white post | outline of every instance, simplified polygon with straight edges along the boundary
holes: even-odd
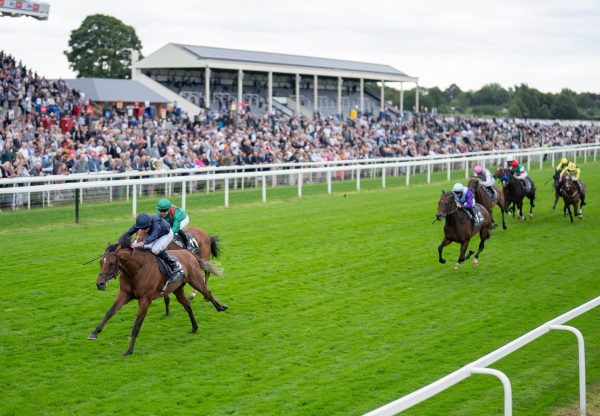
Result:
[[[420,113],[419,108],[419,88],[418,83],[416,83],[415,92],[415,102],[416,112]]]
[[[479,368],[471,368],[471,374],[482,374],[494,376],[498,378],[502,382],[504,389],[504,416],[512,416],[512,393],[510,381],[506,375],[498,370],[486,368]]]
[[[384,111],[385,99],[385,84],[384,80],[381,80],[380,91],[380,111]]]
[[[542,170],[543,168],[543,154],[540,154],[539,157],[539,170]]]
[[[262,176],[262,202],[265,203],[266,201],[266,176]]]
[[[207,109],[210,109],[211,105],[210,96],[210,89],[211,69],[207,66],[205,69],[205,105]]]
[[[225,184],[225,207],[228,208],[229,206],[229,180],[228,178],[224,180]]]
[[[432,167],[430,163],[427,166],[427,183],[430,184],[431,182],[431,173]]]
[[[135,183],[131,186],[133,187],[132,198],[132,215],[135,219],[136,216],[137,210],[137,198],[136,185]]]
[[[296,74],[295,90],[296,98],[296,113],[299,114],[300,112],[300,85],[301,79],[300,74]]]
[[[553,168],[555,165],[555,154],[556,153],[552,152],[551,157],[551,162]]]
[[[268,106],[267,110],[269,114],[272,114],[273,94],[273,72],[269,70],[268,75]]]
[[[404,109],[404,95],[403,84],[401,81],[400,86],[400,94],[399,109],[402,116]]]
[[[298,197],[299,199],[302,198],[302,190],[303,176],[302,172],[298,172]]]
[[[332,192],[332,186],[331,175],[331,171],[328,171],[327,174],[327,186],[328,194],[331,194]]]
[[[313,88],[313,100],[314,98],[313,105],[313,112],[315,112],[315,113],[319,111],[318,102],[318,75],[314,75]]]
[[[530,165],[531,159],[530,155],[527,155],[527,169],[529,172],[530,168]]]
[[[585,359],[585,349],[583,336],[579,330],[575,328],[570,326],[560,325],[551,325],[549,329],[555,330],[559,330],[568,331],[572,333],[576,336],[578,344],[579,372],[580,401],[580,416],[586,416],[586,382]]]
[[[238,95],[237,104],[238,102],[237,109],[238,113],[240,112],[241,108],[241,103],[243,100],[243,80],[244,76],[243,72],[240,68],[238,71]]]
[[[411,171],[411,167],[412,166],[408,165],[406,167],[406,185],[407,187],[410,186],[410,179]]]
[[[356,188],[357,192],[360,192],[360,188],[361,170],[359,165],[356,170]]]
[[[382,188],[386,188],[386,167],[382,167],[382,174],[381,172],[382,178]]]
[[[338,77],[338,82],[337,97],[337,101],[338,115],[341,115],[342,113],[342,106],[341,102],[342,92],[342,85],[343,81],[341,77]]]
[[[587,147],[584,151],[584,164],[588,163],[587,162]]]
[[[364,78],[360,78],[360,110],[363,115],[365,111],[364,100]]]
[[[186,211],[186,183],[184,180],[182,183],[182,200],[181,204],[182,210]]]
[[[469,161],[467,160],[465,160],[465,179],[468,179],[469,177]]]

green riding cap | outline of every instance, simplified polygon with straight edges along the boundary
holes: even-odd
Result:
[[[160,199],[156,207],[159,210],[163,209],[167,209],[171,208],[171,204],[169,200],[164,198],[162,199]]]

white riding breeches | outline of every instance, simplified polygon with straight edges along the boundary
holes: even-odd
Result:
[[[159,238],[150,244],[145,244],[143,248],[149,249],[155,254],[157,254],[164,250],[170,244],[173,239],[174,235],[171,229],[169,233]]]
[[[185,215],[187,216],[180,222],[180,228],[181,230],[185,230],[186,229],[188,225],[190,220],[189,221],[189,216]]]

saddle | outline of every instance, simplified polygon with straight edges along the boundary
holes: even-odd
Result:
[[[169,266],[159,257],[156,257],[158,261],[159,269],[164,278],[165,282],[168,282],[170,279],[171,270]],[[178,268],[181,268],[181,264],[177,258],[177,257],[171,255],[167,256],[175,263],[176,263]]]
[[[187,237],[188,241],[188,244],[186,248],[179,234],[177,232],[174,236],[173,241],[174,242],[180,247],[191,251],[195,253],[199,252],[199,246],[195,238],[189,233],[185,233]]]

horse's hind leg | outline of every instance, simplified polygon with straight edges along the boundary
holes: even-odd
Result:
[[[478,249],[474,257],[473,264],[472,262],[473,267],[477,267],[478,265],[478,259],[479,255],[484,249],[485,242],[490,236],[489,230],[487,228],[483,228],[480,232],[480,241]]]
[[[533,209],[535,206],[534,202],[535,196],[532,196],[529,198],[530,202],[530,219],[533,219]]]
[[[183,285],[175,289],[174,293],[177,299],[182,305],[188,314],[192,325],[192,333],[196,333],[198,328],[196,320],[193,314],[191,306],[189,300],[185,296],[183,289]]]
[[[108,310],[103,319],[96,329],[88,336],[87,340],[96,340],[97,334],[101,332],[109,319],[115,314],[127,303],[131,300],[131,297],[120,290],[115,301],[109,310]]]
[[[212,294],[208,289],[205,283],[204,284],[205,280],[201,277],[197,280],[191,277],[188,282],[192,287],[202,294],[206,301],[210,301],[218,312],[224,311],[228,309],[227,305],[222,305],[216,300]]]

